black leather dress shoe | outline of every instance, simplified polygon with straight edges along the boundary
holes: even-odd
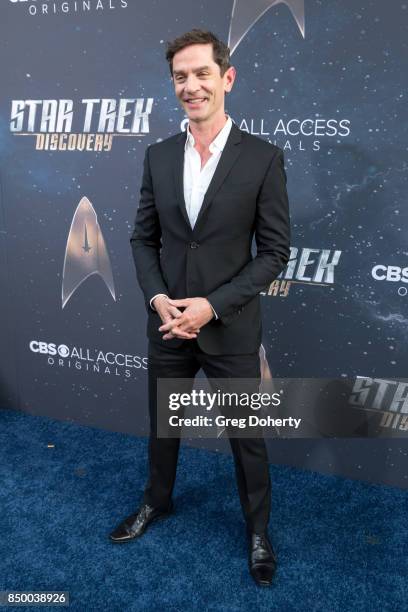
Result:
[[[249,532],[249,569],[252,576],[256,583],[260,586],[270,586],[277,567],[276,557],[266,532],[259,533]]]
[[[171,502],[167,511],[158,510],[147,504],[143,504],[136,513],[133,514],[120,523],[110,535],[110,540],[116,543],[121,543],[130,541],[144,534],[149,525],[153,522],[167,518],[173,512],[173,504]]]

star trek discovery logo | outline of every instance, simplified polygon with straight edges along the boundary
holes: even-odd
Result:
[[[279,4],[285,4],[289,9],[294,18],[304,39],[305,36],[305,21],[304,0],[234,0],[231,17],[228,41],[228,45],[232,55],[244,37],[258,20],[272,7]]]
[[[31,16],[37,16],[60,15],[86,13],[109,13],[117,9],[127,8],[128,4],[127,0],[63,0],[8,0],[12,3],[21,6]]]
[[[106,152],[111,151],[114,137],[142,137],[149,134],[149,117],[152,110],[154,98],[144,98],[98,99],[82,99],[79,106],[74,110],[75,100],[67,99],[27,100],[11,100],[11,109],[10,132],[16,136],[26,136],[35,137],[35,146],[36,150],[67,151],[99,151]]]
[[[408,382],[405,380],[392,380],[359,376],[355,380],[353,388],[349,400],[350,405],[381,415],[380,427],[401,432],[408,432]]]
[[[79,203],[73,217],[67,241],[64,262],[62,278],[62,308],[64,308],[69,299],[81,284],[93,274],[98,274],[104,281],[112,297],[116,301],[115,290],[111,265],[104,238],[98,222],[95,210],[88,198],[83,197]]]
[[[304,248],[300,250],[295,247],[291,247],[290,259],[285,269],[276,280],[271,283],[267,291],[261,293],[261,295],[287,297],[291,286],[297,284],[304,284],[325,287],[332,287],[334,284],[334,275],[335,269],[339,262],[342,251],[338,250]]]

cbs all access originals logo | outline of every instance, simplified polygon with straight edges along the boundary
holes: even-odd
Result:
[[[292,285],[303,284],[326,287],[333,287],[335,280],[335,271],[336,267],[339,263],[342,252],[341,250],[302,248],[290,247],[290,258],[286,267],[274,282],[271,283],[267,291],[261,292],[261,295],[287,297],[290,289]]]
[[[408,381],[386,379],[357,376],[355,380],[353,388],[349,398],[349,405],[373,412],[381,415],[380,423],[380,427],[404,432],[408,431]]]
[[[127,8],[128,4],[128,0],[8,0],[13,4],[24,9],[24,12],[32,16],[44,16],[54,14],[59,14],[63,15],[75,13],[111,12],[117,9]]]
[[[37,340],[32,340],[29,344],[29,348],[31,352],[45,359],[49,366],[54,367],[95,373],[102,375],[109,375],[122,376],[126,378],[136,377],[138,370],[147,370],[147,357],[143,357],[139,356],[74,346],[69,346],[62,343],[56,343]]]
[[[396,265],[386,265],[378,264],[373,267],[371,273],[374,280],[380,282],[388,282],[393,284],[399,296],[404,297],[408,295],[408,266],[404,267]]]
[[[321,118],[316,114],[315,118],[309,117],[284,119],[280,118],[273,122],[260,118],[243,118],[238,122],[239,128],[252,134],[264,137],[270,142],[281,147],[282,149],[291,151],[295,149],[302,151],[312,150],[316,151],[320,150],[322,138],[326,139],[335,138],[337,145],[341,143],[343,139],[349,136],[351,132],[349,119]],[[273,87],[270,91],[274,91]]]
[[[149,117],[152,110],[154,98],[103,98],[101,99],[83,99],[79,102],[69,99],[11,100],[10,132],[16,136],[35,137],[35,146],[36,150],[67,151],[98,151],[107,152],[111,150],[114,136],[142,137],[149,133]]]

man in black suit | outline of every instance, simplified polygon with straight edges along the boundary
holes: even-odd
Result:
[[[191,380],[191,388],[197,371],[202,368],[208,378],[260,379],[261,312],[259,295],[281,272],[289,258],[290,230],[283,151],[278,147],[240,130],[224,112],[224,95],[232,90],[236,72],[229,62],[229,48],[210,32],[192,30],[168,44],[167,57],[176,94],[189,119],[187,131],[147,147],[141,190],[141,197],[131,241],[138,280],[144,294],[148,313],[150,438],[149,443],[149,477],[140,508],[117,527],[109,536],[115,542],[125,542],[140,536],[153,521],[167,517],[172,511],[172,494],[175,478],[180,439],[157,437],[157,378],[181,378]],[[235,465],[238,489],[249,538],[249,569],[258,585],[270,585],[276,567],[276,559],[267,531],[270,508],[270,479],[264,438],[230,438]],[[252,258],[251,249],[254,235],[258,253]]]

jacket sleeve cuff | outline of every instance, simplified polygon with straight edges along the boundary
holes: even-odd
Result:
[[[207,300],[209,303],[214,315],[214,319],[216,320],[220,319],[219,318],[214,308],[209,300],[207,298]]]

